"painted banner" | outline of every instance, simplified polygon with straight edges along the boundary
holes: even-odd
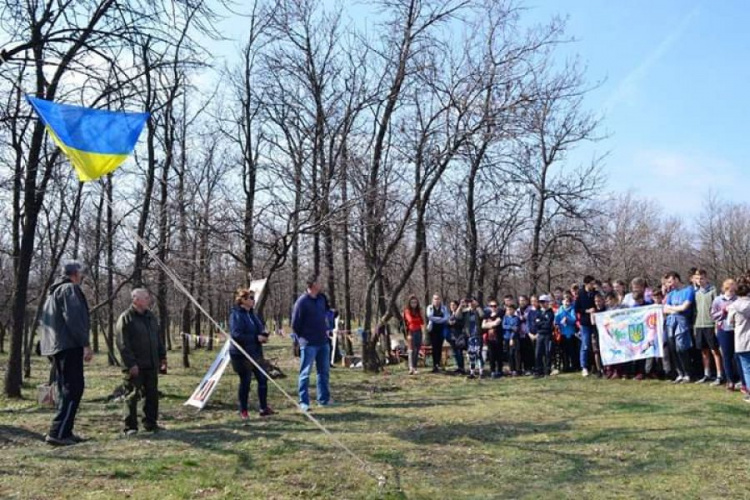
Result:
[[[659,305],[618,309],[595,314],[594,317],[597,328],[601,360],[604,365],[619,364],[637,360],[663,356],[664,322],[663,307]]]
[[[195,406],[199,409],[203,409],[217,386],[230,360],[229,350],[231,342],[226,341],[211,365],[208,371],[185,405]],[[255,293],[256,302],[259,302],[264,291],[267,279],[253,280],[248,288]],[[187,339],[182,340],[187,342]]]

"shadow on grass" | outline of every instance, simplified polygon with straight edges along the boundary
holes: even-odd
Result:
[[[671,405],[653,403],[636,400],[629,400],[625,401],[615,401],[608,404],[603,407],[603,411],[608,411],[628,413],[643,413],[650,414],[673,413],[673,409]]]
[[[463,402],[465,402],[465,398],[457,397],[451,398],[440,398],[418,399],[403,399],[391,401],[374,402],[370,402],[366,404],[367,407],[387,409],[390,408],[398,409],[411,408],[418,408],[433,407],[437,406],[442,407],[446,405],[458,405]]]
[[[484,443],[496,443],[501,442],[524,435],[540,433],[556,433],[570,430],[570,423],[566,421],[546,423],[545,424],[525,423],[518,424],[512,423],[463,423],[452,425],[427,425],[394,432],[392,435],[397,438],[421,445],[428,444],[444,445],[459,441],[472,440]]]
[[[21,427],[5,425],[0,425],[0,445],[27,445],[29,441],[33,441],[38,442],[44,439],[44,435]]]

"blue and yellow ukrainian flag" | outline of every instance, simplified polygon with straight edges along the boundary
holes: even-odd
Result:
[[[51,138],[69,158],[82,182],[95,180],[119,167],[132,152],[149,114],[144,113],[118,112],[61,104],[28,96],[27,99],[43,121]]]

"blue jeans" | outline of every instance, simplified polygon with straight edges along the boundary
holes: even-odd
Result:
[[[743,352],[741,353],[737,353],[737,357],[739,358],[741,372],[743,376],[742,382],[746,387],[749,382],[750,384],[750,352]]]
[[[717,339],[719,343],[722,356],[724,376],[728,382],[737,383],[739,379],[734,369],[735,350],[734,341],[734,331],[719,330],[717,333]]]
[[[316,366],[317,380],[317,401],[322,404],[328,403],[330,399],[329,386],[330,352],[330,346],[327,343],[315,346],[311,345],[301,346],[300,351],[300,369],[298,383],[299,400],[301,404],[310,405],[308,388],[311,369],[314,360]]]
[[[580,358],[580,365],[581,369],[588,369],[588,355],[590,348],[593,327],[591,326],[581,325],[580,330],[581,335]]]

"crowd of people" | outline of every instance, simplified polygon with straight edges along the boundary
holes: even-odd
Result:
[[[690,269],[690,281],[684,284],[678,272],[668,272],[656,286],[650,287],[644,278],[634,278],[629,286],[622,280],[600,280],[587,276],[566,290],[558,286],[549,294],[536,295],[504,296],[502,302],[492,299],[483,306],[474,296],[451,301],[446,305],[438,293],[424,311],[416,295],[409,296],[403,312],[403,318],[410,375],[417,375],[419,359],[426,358],[423,344],[428,337],[433,373],[440,372],[444,345],[450,345],[456,365],[454,372],[472,379],[524,376],[544,377],[560,373],[580,371],[585,378],[592,375],[609,379],[667,379],[676,384],[695,382],[741,391],[750,403],[746,384],[750,379],[750,276],[725,280],[719,290],[709,282],[705,269]],[[604,366],[600,355],[598,334],[594,314],[615,309],[648,306],[662,305],[664,314],[663,357],[638,360],[623,364]]]
[[[650,287],[644,278],[633,278],[628,288],[624,281],[598,280],[589,275],[566,290],[558,287],[551,294],[504,296],[502,302],[492,299],[484,307],[474,296],[445,303],[437,293],[424,311],[416,295],[409,296],[403,315],[409,373],[417,376],[419,360],[426,358],[422,345],[429,339],[433,372],[441,372],[443,348],[447,341],[455,357],[456,373],[474,379],[525,376],[544,377],[578,370],[585,377],[670,379],[676,384],[690,383],[707,384],[745,393],[744,401],[750,402],[747,387],[750,376],[750,275],[724,281],[719,291],[709,282],[705,269],[690,269],[690,281],[684,285],[678,272],[668,272],[657,286]],[[87,301],[80,287],[84,272],[78,262],[65,263],[61,277],[50,288],[40,321],[41,336],[40,353],[50,359],[58,390],[58,407],[45,440],[55,446],[71,445],[86,440],[72,431],[84,388],[83,363],[93,358],[89,343],[90,318]],[[158,376],[167,369],[166,351],[160,337],[158,320],[150,310],[152,298],[147,289],[137,288],[131,292],[132,303],[120,316],[116,324],[117,344],[123,363],[124,435],[138,433],[137,404],[143,399],[143,429],[158,432]],[[310,411],[309,379],[314,364],[317,376],[316,397],[319,407],[333,405],[329,383],[332,324],[336,321],[316,275],[307,279],[307,290],[297,300],[292,311],[291,326],[301,354],[298,388],[300,410]],[[664,314],[663,357],[643,359],[617,365],[603,366],[594,314],[610,310],[648,306],[661,304]],[[238,289],[229,320],[231,365],[239,378],[238,405],[241,419],[247,420],[251,379],[256,378],[261,418],[274,414],[267,401],[267,380],[263,367],[263,346],[269,338],[263,321],[256,313],[254,292],[245,287]]]

